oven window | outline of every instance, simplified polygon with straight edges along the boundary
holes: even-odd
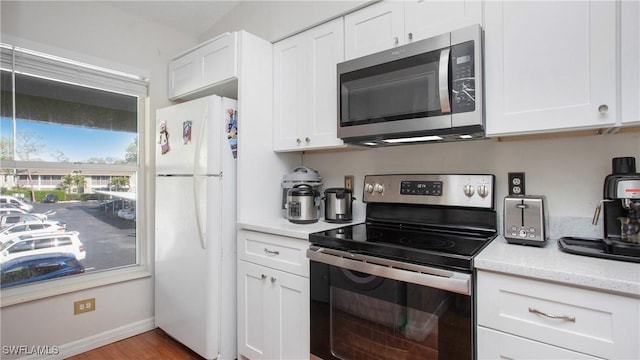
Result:
[[[325,359],[359,360],[376,359],[472,359],[473,349],[472,304],[471,297],[423,286],[397,281],[323,264],[312,263],[312,297],[311,301],[312,315],[311,333],[312,351],[316,356]],[[325,286],[325,298],[313,296],[314,290],[318,294],[318,287]],[[324,272],[324,285],[317,281]]]
[[[440,51],[436,51],[344,74],[340,75],[341,89],[341,125],[345,126],[386,121],[442,115],[439,94],[439,55]]]

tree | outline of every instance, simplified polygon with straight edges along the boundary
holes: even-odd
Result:
[[[129,177],[121,176],[123,177],[115,177],[111,178],[110,183],[111,186],[115,187],[116,192],[121,190],[119,189],[128,188],[129,186]]]
[[[71,194],[71,190],[73,183],[73,175],[71,174],[66,175],[62,176],[61,180],[60,185],[63,189],[66,189],[68,194]]]
[[[125,159],[126,163],[131,164],[137,164],[138,160],[138,137],[136,136],[132,144],[129,145],[126,150]]]
[[[74,184],[78,190],[78,193],[84,193],[84,189],[87,183],[85,176],[79,172],[72,176],[73,185]]]

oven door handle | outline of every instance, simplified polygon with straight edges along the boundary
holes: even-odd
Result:
[[[361,254],[356,254],[338,250],[311,246],[307,251],[307,257],[313,261],[351,270],[404,282],[421,285],[456,293],[470,296],[472,292],[472,287],[471,275],[442,269],[370,256]]]

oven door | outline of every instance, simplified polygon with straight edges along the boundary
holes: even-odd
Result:
[[[472,359],[474,352],[473,302],[471,294],[471,275],[340,251],[312,246],[307,253],[310,260],[311,306],[310,344],[312,358],[352,360],[381,359]]]

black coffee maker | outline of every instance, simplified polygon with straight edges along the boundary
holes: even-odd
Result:
[[[612,174],[606,176],[604,183],[603,197],[596,209],[593,220],[593,225],[597,225],[601,210],[603,214],[604,237],[600,239],[595,238],[563,237],[558,240],[559,249],[568,253],[579,255],[640,263],[640,174],[636,172],[635,158],[631,157],[612,158]]]
[[[636,172],[636,165],[634,157],[620,157],[612,159],[612,173],[605,178],[603,197],[601,204],[603,208],[603,218],[604,238],[613,241],[621,241],[624,243],[640,245],[640,174]],[[597,222],[597,212],[593,223]]]

